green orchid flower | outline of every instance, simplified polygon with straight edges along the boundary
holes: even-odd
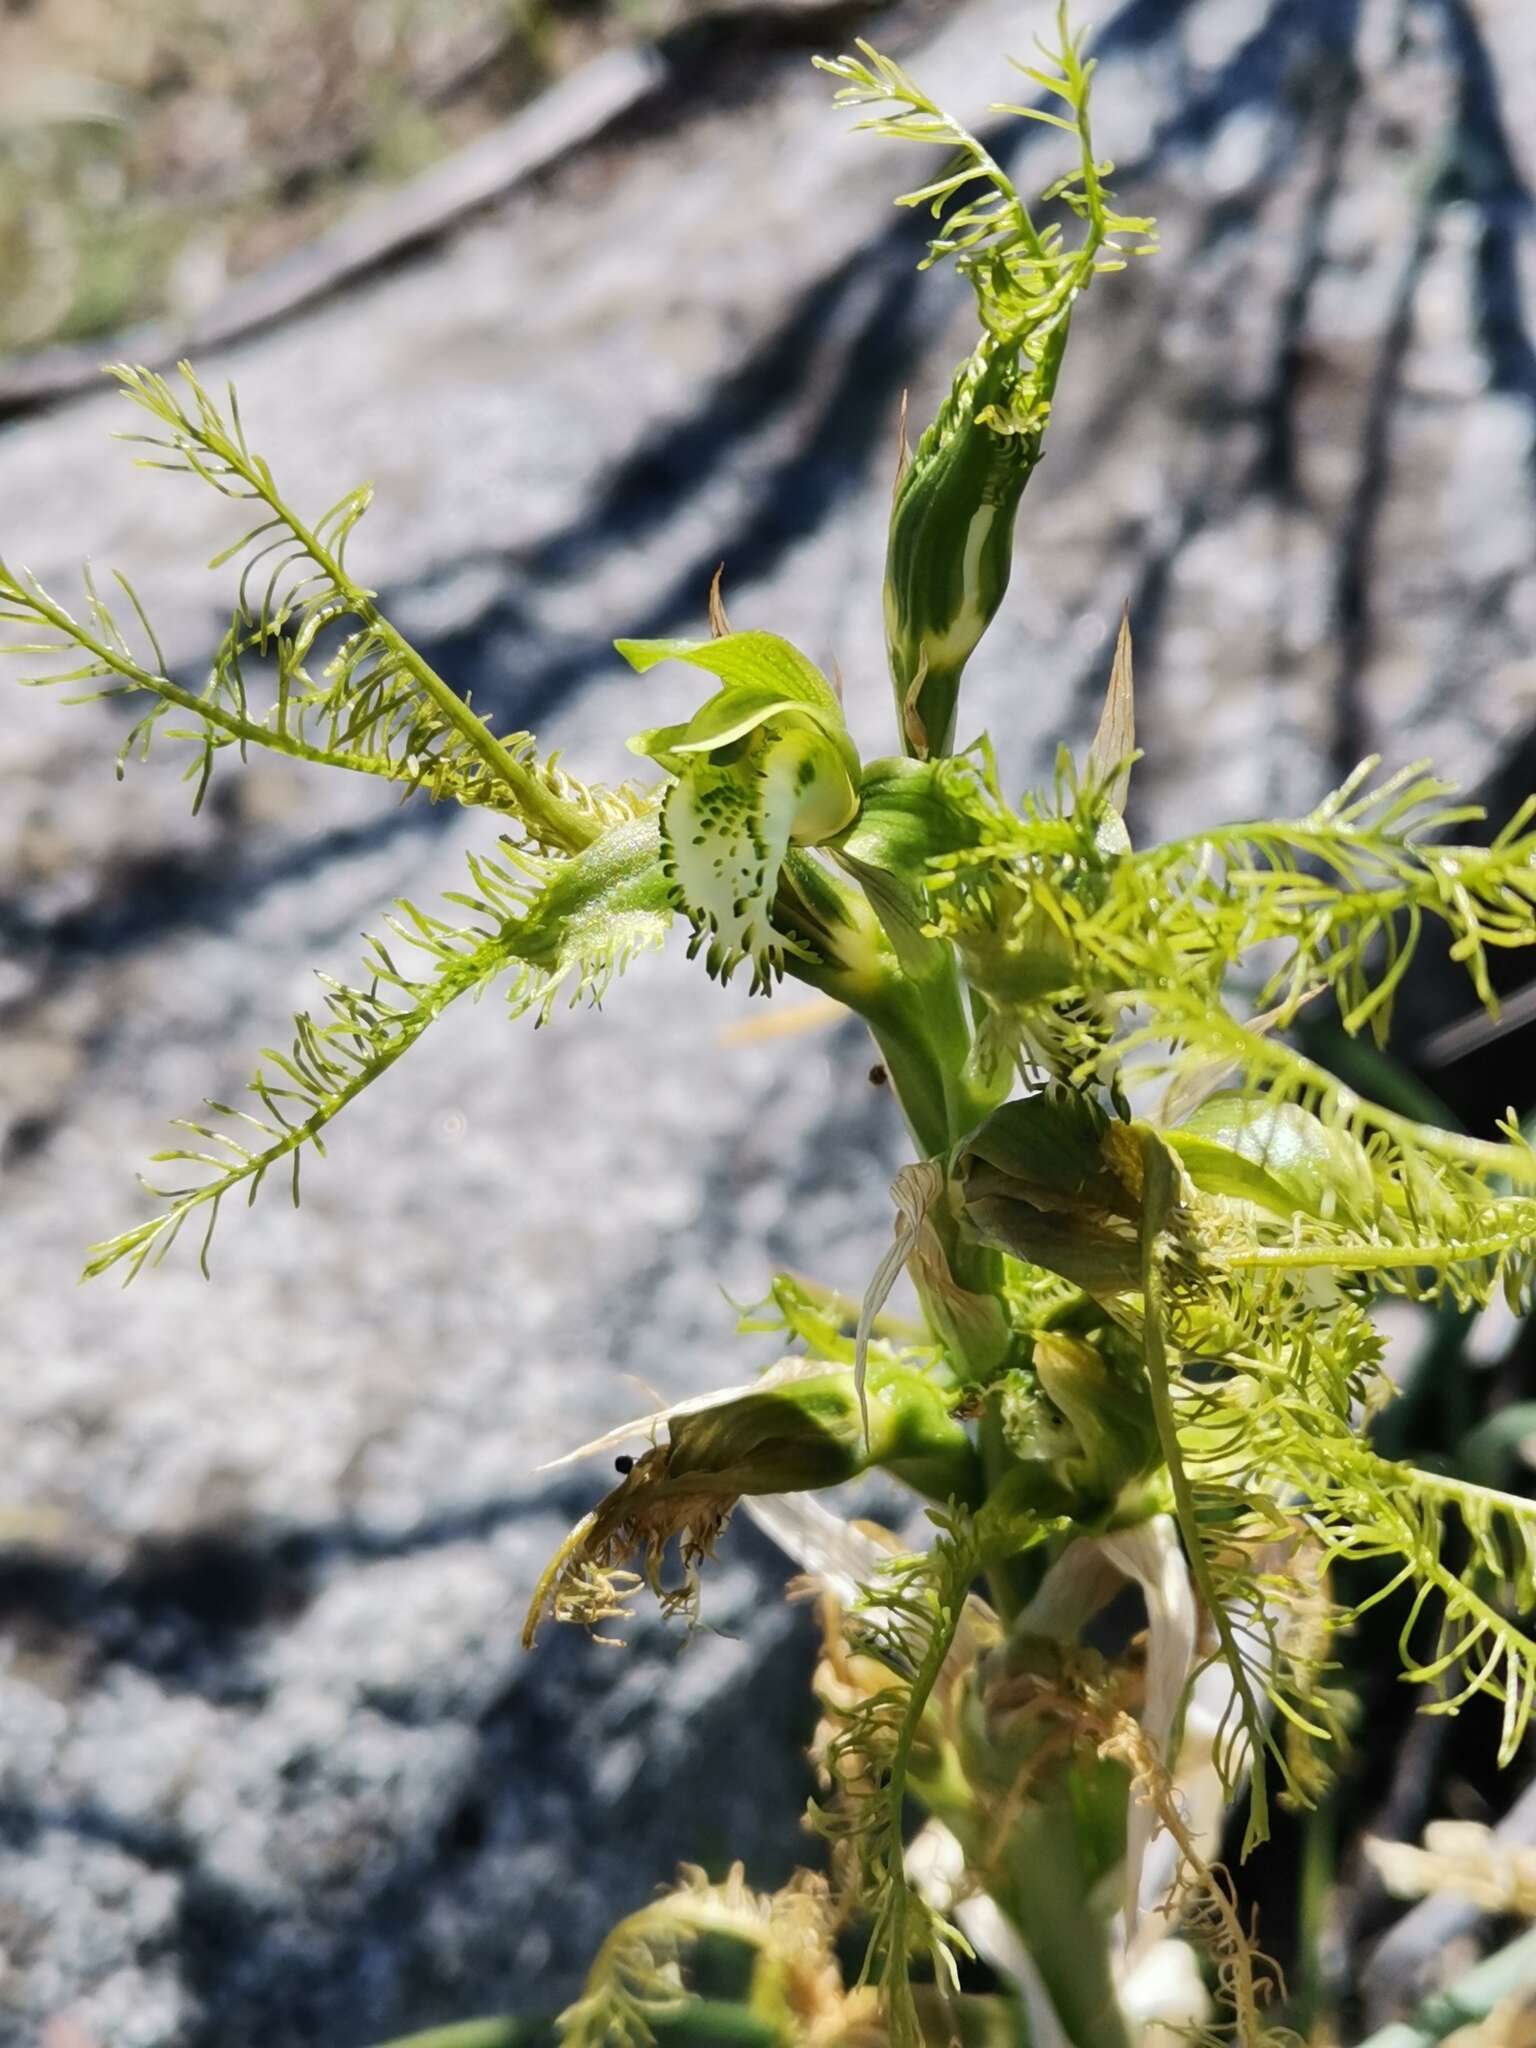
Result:
[[[684,662],[716,676],[722,685],[688,722],[654,729],[631,738],[631,750],[655,761],[675,777],[661,807],[664,852],[679,904],[695,928],[689,957],[704,949],[710,975],[726,982],[745,959],[752,962],[754,992],[764,991],[782,976],[785,953],[803,951],[804,944],[773,921],[774,896],[791,847],[820,845],[846,828],[858,813],[860,766],[836,693],[814,664],[788,641],[764,632],[740,632],[702,643],[681,640],[619,641],[616,648],[640,673],[667,659]]]
[[[852,1370],[815,1360],[787,1358],[752,1383],[687,1401],[622,1426],[555,1462],[560,1466],[631,1440],[649,1441],[652,1448],[620,1461],[621,1481],[575,1528],[546,1568],[529,1609],[523,1640],[530,1644],[544,1616],[591,1623],[620,1614],[638,1579],[624,1567],[637,1558],[645,1581],[670,1611],[693,1611],[698,1570],[741,1497],[795,1493],[840,1485],[871,1469],[882,1468],[932,1499],[979,1500],[981,1471],[965,1424],[951,1412],[955,1392],[940,1379],[895,1357],[871,1362],[862,1393]],[[684,1571],[680,1585],[664,1589],[661,1574],[668,1546],[675,1541]]]

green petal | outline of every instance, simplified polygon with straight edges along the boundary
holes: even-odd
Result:
[[[841,704],[827,680],[804,654],[781,636],[753,630],[698,643],[679,640],[617,641],[616,650],[640,673],[665,660],[679,660],[716,676],[725,687],[694,716],[682,745],[695,752],[723,746],[762,725],[792,714],[810,719],[844,753],[850,775],[858,775],[858,757],[847,734]]]
[[[685,737],[675,748],[679,754],[714,752],[770,723],[779,727],[810,723],[813,730],[824,730],[805,707],[770,690],[743,686],[728,687],[709,700],[688,724]]]
[[[632,736],[625,742],[629,751],[644,758],[652,759],[673,772],[677,772],[679,746],[686,741],[689,729],[685,722],[645,730]]]

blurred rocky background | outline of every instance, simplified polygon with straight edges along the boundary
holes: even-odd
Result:
[[[112,778],[125,712],[9,691],[0,728],[0,1410],[0,2041],[73,2048],[354,2047],[456,2015],[558,2006],[606,1926],[688,1858],[774,1882],[800,1857],[811,1624],[778,1598],[787,1567],[748,1530],[728,1538],[694,1639],[643,1622],[625,1651],[554,1634],[527,1658],[516,1629],[541,1562],[604,1476],[534,1468],[630,1411],[737,1377],[769,1354],[732,1324],[781,1264],[857,1290],[884,1244],[901,1135],[852,1028],[742,1037],[748,1006],[671,955],[639,965],[603,1011],[510,1028],[492,1005],[448,1020],[344,1121],[296,1216],[277,1193],[222,1222],[210,1287],[188,1253],[128,1291],[74,1285],[83,1246],[139,1214],[130,1173],[205,1093],[226,1099],[394,896],[454,887],[481,825],[274,763],[224,768],[196,822],[170,756]],[[1050,13],[1041,0],[672,6],[289,0],[253,11],[212,0],[0,0],[0,546],[63,590],[84,556],[133,576],[175,666],[194,678],[220,627],[227,579],[201,573],[229,525],[194,483],[132,472],[96,359],[194,352],[209,379],[237,378],[250,432],[298,504],[319,507],[365,476],[379,494],[352,558],[436,665],[504,725],[531,724],[589,774],[622,773],[624,735],[687,707],[687,679],[634,678],[609,651],[613,635],[698,632],[718,562],[734,624],[773,626],[840,671],[865,750],[888,743],[878,586],[901,392],[924,420],[967,342],[970,311],[954,280],[916,275],[922,223],[889,207],[922,159],[848,134],[806,58],[868,31],[977,123]],[[1365,752],[1435,761],[1504,808],[1528,788],[1536,699],[1533,11],[1515,0],[1102,0],[1098,128],[1128,207],[1161,217],[1164,254],[1098,286],[1080,316],[1046,460],[1022,512],[1012,601],[974,666],[962,723],[991,729],[1015,784],[1090,732],[1120,606],[1131,603],[1144,760],[1132,793],[1137,835],[1315,799]],[[1303,1979],[1327,1969],[1361,2024],[1389,2012],[1470,1918],[1415,1945],[1354,1862],[1326,1925],[1299,1908],[1295,1835],[1250,1882]],[[1413,1837],[1436,1812],[1499,1820],[1513,1794],[1389,1687],[1349,1780],[1350,1823]],[[1463,996],[1429,964],[1410,992],[1405,1069],[1473,1122],[1530,1099],[1530,1035],[1456,1036]],[[1412,1396],[1424,1440],[1471,1429],[1529,1383],[1520,1333],[1490,1325]],[[1000,135],[1030,186],[1054,176],[1058,136]]]

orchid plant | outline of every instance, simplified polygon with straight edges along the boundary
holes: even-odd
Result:
[[[92,1251],[87,1272],[135,1275],[192,1227],[205,1265],[221,1208],[322,1152],[330,1124],[457,1000],[500,986],[517,1016],[600,999],[626,964],[679,929],[710,975],[771,999],[788,978],[865,1020],[911,1134],[890,1251],[860,1301],[783,1274],[745,1327],[780,1333],[785,1357],[759,1379],[628,1423],[586,1451],[637,1447],[547,1568],[527,1617],[610,1628],[644,1590],[691,1616],[714,1541],[741,1501],[787,1545],[823,1605],[817,1825],[831,1869],[767,1898],[698,1876],[617,1928],[555,2031],[497,2035],[583,2044],[1025,2042],[1127,2048],[1157,2024],[1261,2040],[1271,1979],[1214,1852],[1224,1806],[1245,1799],[1247,1845],[1265,1838],[1273,1798],[1314,1799],[1339,1729],[1329,1643],[1353,1618],[1335,1583],[1346,1560],[1386,1561],[1379,1592],[1413,1589],[1402,1655],[1440,1713],[1481,1692],[1503,1702],[1503,1756],[1520,1747],[1536,1697],[1536,1506],[1378,1454],[1367,1423],[1391,1392],[1370,1307],[1379,1296],[1522,1303],[1536,1273],[1536,1155],[1513,1121],[1496,1141],[1426,1126],[1344,1084],[1292,1043],[1302,1005],[1331,1000],[1346,1032],[1382,1039],[1421,932],[1434,921],[1490,1006],[1489,954],[1536,941],[1536,837],[1530,804],[1488,844],[1454,836],[1480,816],[1420,765],[1384,775],[1369,761],[1311,812],[1134,846],[1122,817],[1135,751],[1130,630],[1122,626],[1093,746],[1022,800],[1005,790],[986,737],[956,746],[964,670],[1006,594],[1018,503],[1040,457],[1072,322],[1091,283],[1152,246],[1152,223],[1118,212],[1089,132],[1091,65],[1061,16],[1058,42],[1023,74],[1030,101],[995,110],[1064,132],[1072,161],[1033,211],[998,158],[871,46],[823,66],[867,129],[942,152],[938,174],[900,200],[936,217],[926,263],[949,263],[973,286],[980,333],[895,487],[883,599],[895,718],[891,753],[862,760],[834,685],[806,653],[766,630],[732,631],[715,587],[706,639],[617,643],[634,670],[684,663],[702,683],[695,715],[632,740],[650,781],[588,787],[521,733],[498,733],[421,658],[347,566],[366,488],[308,521],[289,505],[229,401],[139,368],[115,373],[147,423],[148,458],[250,505],[232,621],[200,686],[175,679],[130,588],[115,607],[92,580],[72,611],[25,574],[0,569],[0,605],[33,681],[140,701],[119,767],[158,736],[186,747],[195,803],[230,755],[266,750],[489,813],[463,892],[434,910],[398,904],[354,985],[335,983],[256,1072],[247,1099],[189,1120],[152,1215]],[[814,1495],[878,1468],[927,1504],[928,1540],[918,1548],[834,1514]],[[863,1929],[863,1968],[846,1983],[834,1937]],[[963,1989],[959,1958],[989,1961],[998,1989]],[[920,1313],[894,1316],[886,1297],[904,1271]],[[1140,1620],[1116,1625],[1125,1587],[1138,1589]]]

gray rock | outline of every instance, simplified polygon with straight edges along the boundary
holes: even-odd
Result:
[[[715,991],[674,952],[639,965],[601,1013],[510,1029],[491,1004],[457,1016],[348,1116],[295,1217],[277,1195],[222,1222],[211,1289],[182,1255],[127,1293],[73,1286],[82,1244],[138,1214],[126,1173],[203,1094],[226,1096],[393,895],[452,888],[485,826],[267,764],[223,771],[207,816],[189,821],[171,747],[113,787],[121,710],[11,693],[0,754],[0,896],[7,1471],[0,1899],[0,2040],[31,2041],[51,2017],[112,2048],[275,2040],[345,2048],[457,2013],[560,2002],[603,1929],[688,1857],[776,1880],[799,1853],[809,1627],[776,1599],[784,1568],[749,1534],[730,1538],[692,1642],[647,1622],[625,1653],[555,1636],[525,1659],[516,1626],[540,1564],[602,1474],[538,1478],[537,1465],[640,1402],[627,1374],[679,1396],[740,1375],[768,1353],[733,1336],[731,1309],[787,1263],[857,1289],[883,1246],[903,1139],[852,1028],[728,1044],[746,990]],[[1104,22],[1099,127],[1129,206],[1162,216],[1166,254],[1098,287],[1082,314],[1045,465],[1025,504],[1011,605],[976,663],[964,723],[991,728],[1015,781],[1090,731],[1119,606],[1132,602],[1144,761],[1133,794],[1138,834],[1315,798],[1367,747],[1478,779],[1494,767],[1536,704],[1529,174],[1508,117],[1536,80],[1536,21],[1518,1],[1128,0]],[[239,381],[246,420],[294,497],[317,507],[366,474],[379,491],[355,558],[439,667],[504,720],[531,723],[593,775],[625,771],[624,736],[687,705],[686,677],[632,678],[607,649],[613,635],[696,629],[720,559],[734,623],[773,625],[842,670],[865,749],[891,743],[878,605],[883,522],[901,387],[925,417],[966,343],[968,312],[952,280],[915,277],[919,225],[886,202],[923,159],[845,135],[799,55],[724,52],[628,123],[425,253],[202,365]],[[104,439],[121,403],[103,395],[13,425],[0,441],[6,548],[62,589],[82,553],[131,573],[189,672],[217,630],[223,582],[191,575],[223,531],[209,496],[180,480],[130,477]],[[1048,9],[972,0],[890,19],[883,39],[977,120]],[[1018,154],[1027,181],[1051,174],[1053,138],[1030,130]]]

